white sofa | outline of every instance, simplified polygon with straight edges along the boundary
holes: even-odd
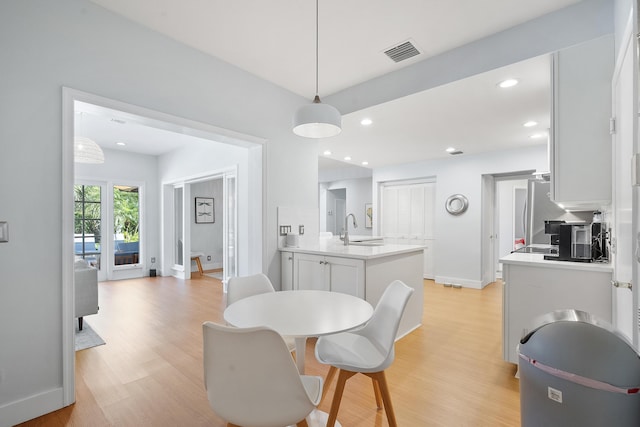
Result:
[[[98,290],[97,269],[90,266],[84,259],[77,259],[74,264],[75,298],[75,316],[78,320],[79,329],[83,330],[83,316],[98,313]]]

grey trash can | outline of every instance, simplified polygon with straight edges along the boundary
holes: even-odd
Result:
[[[531,331],[523,338],[518,346],[520,383],[521,423],[522,427],[543,426],[578,426],[582,427],[623,426],[640,427],[640,356],[627,339],[605,322],[579,310],[560,310],[546,315],[536,320]]]

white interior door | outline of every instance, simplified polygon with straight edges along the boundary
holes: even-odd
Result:
[[[636,112],[634,96],[637,71],[635,63],[634,37],[630,36],[627,40],[627,48],[619,67],[614,75],[613,99],[613,113],[616,120],[616,131],[613,136],[613,216],[610,220],[612,228],[612,260],[614,269],[613,279],[619,283],[632,283],[634,258],[633,254],[634,242],[632,206],[633,206],[633,188],[631,184],[631,159],[633,154],[635,118],[627,112]],[[631,339],[637,340],[634,325],[633,293],[628,288],[613,288],[613,322],[616,327]]]
[[[223,212],[223,283],[225,287],[229,277],[236,277],[238,270],[237,259],[238,261],[238,251],[237,238],[238,234],[237,225],[237,183],[236,172],[225,172],[223,179],[223,201],[224,205]]]

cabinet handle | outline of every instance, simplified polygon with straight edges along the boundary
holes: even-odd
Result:
[[[617,288],[625,288],[631,290],[632,290],[632,283],[628,282],[611,281],[612,286],[613,286]]]

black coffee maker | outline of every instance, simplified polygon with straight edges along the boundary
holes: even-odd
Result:
[[[559,237],[558,260],[562,261],[585,262],[592,262],[592,238],[591,225],[586,223],[578,224],[565,224],[559,225]]]
[[[607,236],[607,232],[605,224],[601,222],[599,212],[596,212],[593,223],[567,223],[564,221],[545,221],[545,233],[550,235],[551,244],[559,246],[557,255],[547,255],[543,258],[550,260],[581,262],[608,261]]]

